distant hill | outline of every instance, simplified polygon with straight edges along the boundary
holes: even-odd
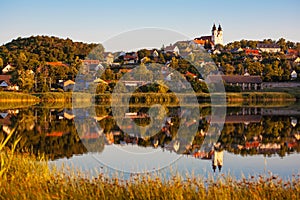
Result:
[[[26,38],[20,38],[15,39],[8,43],[4,45],[0,46],[0,58],[2,58],[4,65],[9,63],[19,68],[29,66],[34,66],[38,65],[42,62],[54,62],[59,61],[70,64],[74,62],[76,58],[83,58],[87,56],[98,44],[89,44],[81,42],[74,42],[70,39],[62,39],[57,37],[51,36],[33,36]],[[103,47],[100,44],[100,48],[102,52],[104,51]]]

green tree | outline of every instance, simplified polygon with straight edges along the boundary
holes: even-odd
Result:
[[[3,61],[3,60],[0,56],[0,68],[2,69],[4,64]]]
[[[25,70],[19,70],[18,73],[19,77],[18,75],[18,82],[20,89],[26,92],[29,92],[33,90],[34,82],[34,74],[29,70],[23,71]]]

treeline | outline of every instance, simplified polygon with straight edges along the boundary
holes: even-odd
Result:
[[[18,38],[4,45],[0,46],[0,71],[8,64],[14,67],[11,73],[12,77],[11,83],[18,85],[22,91],[40,91],[45,92],[50,90],[51,84],[55,84],[58,80],[62,79],[63,80],[70,79],[74,80],[78,72],[80,65],[80,59],[84,59],[87,57],[91,59],[102,58],[104,49],[103,49],[102,45],[94,44],[90,44],[79,42],[74,42],[70,39],[63,39],[55,37],[43,36],[32,36],[28,38]]]

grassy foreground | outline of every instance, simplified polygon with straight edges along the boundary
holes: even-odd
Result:
[[[229,176],[222,175],[215,179],[211,178],[207,180],[199,177],[191,176],[184,180],[179,176],[175,176],[167,180],[163,180],[157,177],[149,175],[134,176],[129,180],[123,180],[119,178],[109,178],[102,175],[93,179],[84,178],[82,174],[73,172],[70,176],[60,171],[50,170],[46,161],[41,157],[33,157],[29,155],[19,154],[7,150],[1,151],[0,194],[0,199],[223,199],[300,199],[300,176],[295,176],[289,181],[283,181],[279,178],[274,176],[252,178],[237,180]]]

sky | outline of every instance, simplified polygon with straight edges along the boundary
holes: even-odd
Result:
[[[300,28],[298,20],[300,16],[299,12],[300,0],[253,0],[249,1],[235,0],[201,0],[153,0],[149,1],[135,0],[120,1],[114,0],[109,1],[107,0],[53,0],[49,1],[27,0],[0,0],[0,16],[1,20],[0,45],[4,44],[19,37],[28,37],[34,35],[45,35],[56,36],[62,38],[69,38],[75,41],[102,43],[119,34],[127,31],[145,28],[155,28],[171,30],[182,34],[192,39],[204,35],[210,35],[213,23],[219,24],[223,27],[224,44],[234,41],[243,39],[254,40],[260,40],[266,38],[277,40],[282,37],[295,42],[300,42]]]

